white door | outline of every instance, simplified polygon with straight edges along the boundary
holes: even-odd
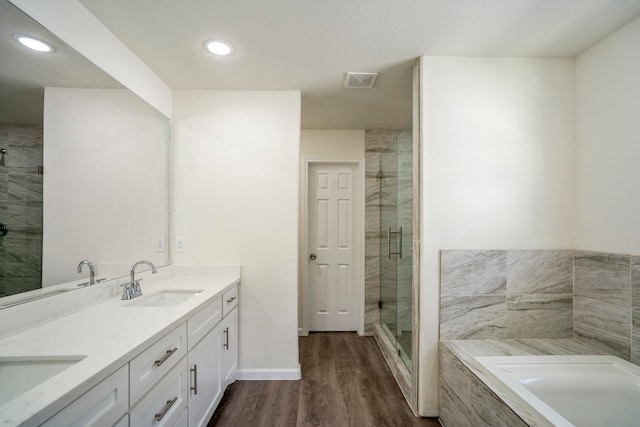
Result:
[[[357,283],[357,263],[355,259],[354,196],[354,181],[357,176],[355,166],[341,165],[310,165],[308,184],[308,228],[307,232],[308,250],[308,299],[307,306],[309,310],[309,331],[357,331],[358,288]]]

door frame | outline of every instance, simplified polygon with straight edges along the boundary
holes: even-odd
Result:
[[[298,335],[305,336],[309,334],[310,314],[308,280],[309,275],[308,250],[308,227],[309,177],[310,167],[319,165],[336,166],[355,166],[353,199],[354,257],[354,266],[357,301],[355,309],[357,321],[357,335],[364,335],[364,297],[365,293],[364,272],[365,224],[364,218],[365,212],[365,167],[364,160],[317,160],[305,159],[304,172],[302,186],[302,202],[301,227],[302,237],[301,241],[302,249],[299,253],[301,257],[299,263],[302,267],[301,305],[302,317],[302,324]]]

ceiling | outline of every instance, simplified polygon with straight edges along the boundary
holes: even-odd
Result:
[[[421,55],[573,57],[640,15],[640,0],[262,0],[79,0],[172,89],[261,90],[300,90],[302,94],[302,127],[308,129],[400,129],[411,119],[412,63]],[[348,71],[380,72],[375,88],[368,90],[343,88],[344,73]],[[235,53],[228,57],[216,57],[203,50],[203,41],[213,37],[225,39],[234,43]]]

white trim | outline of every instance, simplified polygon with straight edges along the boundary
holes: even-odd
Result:
[[[302,376],[301,373],[301,368],[299,364],[298,367],[294,369],[238,369],[236,375],[236,380],[300,380]]]
[[[357,242],[354,259],[356,264],[358,293],[357,334],[361,336],[364,335],[365,293],[364,251],[365,247],[365,164],[364,160],[316,160],[304,158],[305,172],[303,177],[302,218],[301,217],[303,237],[302,241],[304,262],[302,262],[302,326],[298,331],[300,336],[307,336],[309,332],[309,307],[307,295],[308,271],[306,257],[308,241],[307,237],[308,217],[308,194],[309,170],[311,165],[350,165],[356,168],[355,175],[358,181],[357,190],[354,194],[354,206],[358,207],[354,218],[354,227],[356,234],[353,240]]]

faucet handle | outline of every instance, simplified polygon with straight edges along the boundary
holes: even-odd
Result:
[[[128,283],[122,284],[121,283],[120,287],[123,287],[123,293],[121,299],[124,300],[128,300],[132,299],[131,291],[130,287],[130,283],[126,282]]]
[[[139,282],[144,279],[140,278],[142,279],[136,279],[132,285],[131,286],[131,297],[133,298],[142,295],[142,292],[141,287]]]

